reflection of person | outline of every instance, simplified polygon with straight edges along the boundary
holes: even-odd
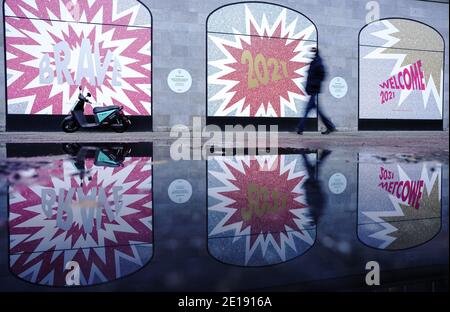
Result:
[[[318,158],[316,163],[314,166],[304,153],[302,155],[304,163],[308,173],[308,177],[304,184],[305,194],[305,198],[307,203],[310,208],[314,223],[317,224],[323,212],[326,201],[326,196],[322,188],[321,181],[317,178],[319,174],[319,170],[320,166],[325,158],[332,152],[328,150],[324,150],[322,153],[318,153]]]
[[[303,133],[306,120],[309,113],[312,109],[317,108],[317,112],[327,129],[321,133],[324,134],[328,134],[336,130],[335,126],[329,118],[325,116],[319,107],[316,103],[317,97],[321,90],[321,84],[324,79],[326,74],[323,63],[318,51],[314,46],[310,50],[313,55],[312,60],[309,67],[306,86],[306,91],[310,98],[305,111],[304,117],[300,119],[297,128],[297,134],[302,134]]]

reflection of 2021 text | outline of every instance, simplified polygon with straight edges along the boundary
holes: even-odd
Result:
[[[286,193],[280,192],[276,190],[269,191],[267,187],[252,183],[248,185],[247,192],[248,203],[247,208],[241,209],[241,214],[243,219],[247,221],[251,219],[253,215],[255,215],[260,218],[269,213],[277,213],[281,205],[281,210],[285,210],[288,196]]]

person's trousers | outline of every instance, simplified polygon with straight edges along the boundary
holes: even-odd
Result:
[[[297,129],[299,132],[303,132],[306,120],[309,113],[312,109],[317,108],[317,112],[319,116],[320,117],[327,128],[327,129],[331,130],[335,128],[335,126],[332,122],[328,117],[324,115],[319,106],[316,104],[317,94],[312,94],[307,105],[304,116],[305,117],[301,118],[298,124]]]

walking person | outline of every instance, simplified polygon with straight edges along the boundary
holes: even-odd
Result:
[[[325,116],[319,107],[316,103],[318,95],[321,90],[321,84],[325,78],[326,74],[322,60],[320,56],[316,47],[313,47],[309,50],[312,54],[312,60],[308,72],[306,87],[306,91],[310,98],[305,111],[304,117],[300,119],[297,128],[297,134],[303,134],[305,124],[308,114],[312,109],[317,108],[317,112],[319,116],[322,120],[326,127],[326,130],[321,133],[324,134],[328,134],[336,130],[335,126],[329,118]]]

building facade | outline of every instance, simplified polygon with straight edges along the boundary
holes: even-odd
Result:
[[[396,1],[323,1],[289,0],[268,2],[200,1],[127,1],[23,1],[5,0],[3,8],[4,23],[0,65],[6,71],[2,78],[0,114],[0,127],[9,130],[29,130],[30,120],[39,120],[39,124],[56,123],[69,112],[80,83],[91,92],[96,103],[123,105],[127,114],[133,117],[140,130],[166,131],[176,124],[192,125],[192,117],[200,116],[212,123],[258,123],[263,120],[280,124],[292,124],[302,114],[307,97],[303,89],[308,62],[308,47],[318,46],[328,70],[319,103],[341,131],[351,131],[380,128],[380,123],[390,129],[448,129],[448,23],[448,3],[406,0]],[[312,121],[318,122],[314,113],[309,116]],[[313,122],[313,130],[321,125]]]

